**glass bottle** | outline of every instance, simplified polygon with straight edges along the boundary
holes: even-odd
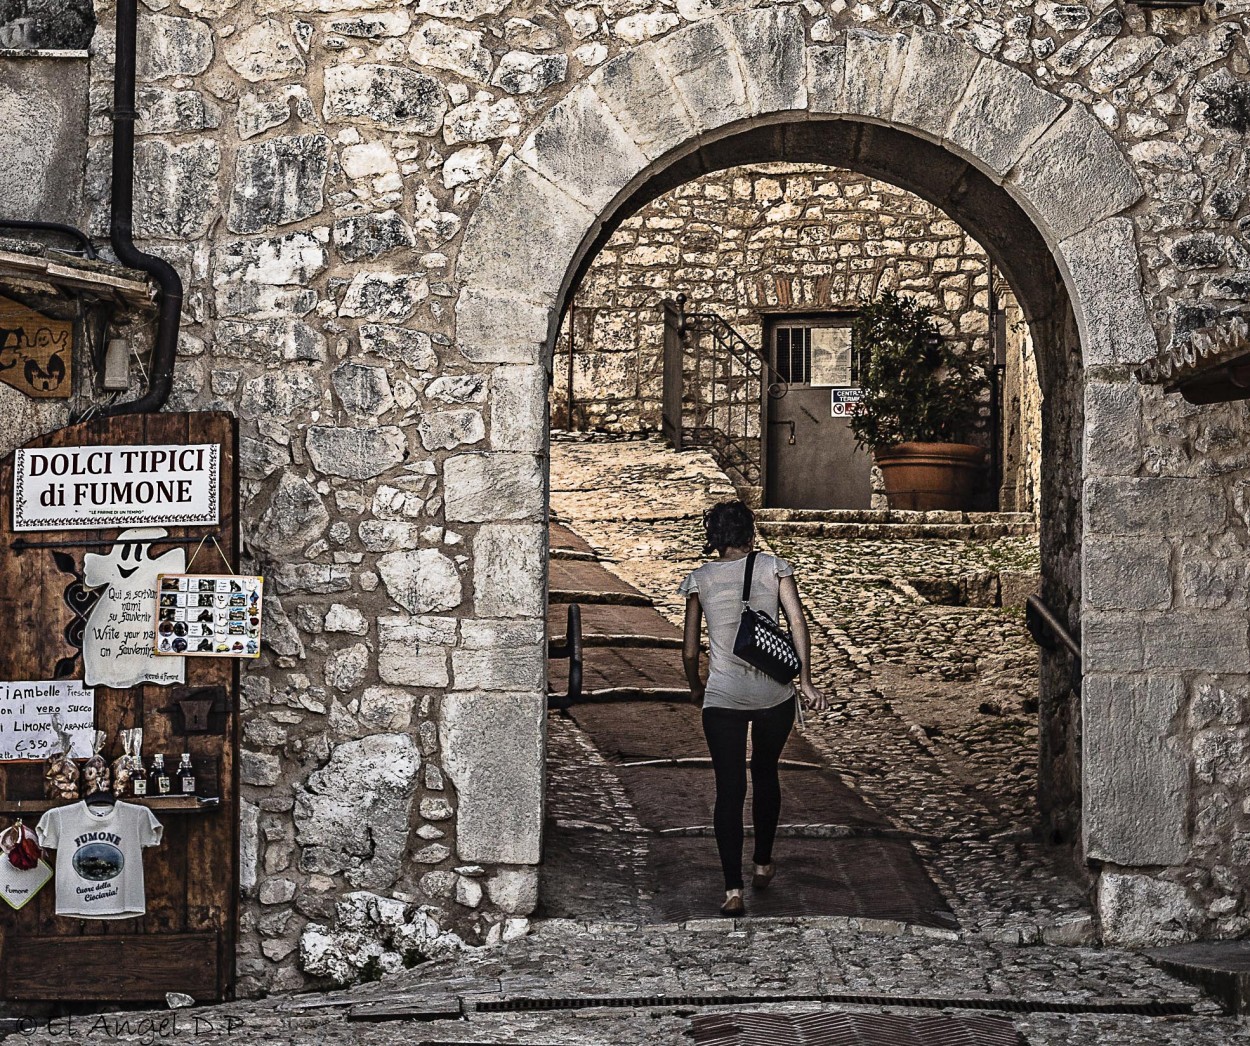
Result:
[[[148,796],[161,796],[168,795],[171,790],[171,779],[165,766],[163,754],[153,755],[153,763],[148,775]]]
[[[181,758],[180,763],[177,769],[176,775],[178,786],[178,793],[182,795],[194,795],[196,791],[196,780],[189,753],[183,752]]]

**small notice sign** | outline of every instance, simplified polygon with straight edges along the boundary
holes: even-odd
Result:
[[[831,390],[831,417],[849,417],[855,414],[862,399],[862,390],[857,387],[852,388],[835,388]]]
[[[86,758],[90,756],[94,725],[94,691],[84,687],[81,681],[19,681],[15,682],[0,682],[0,760],[42,760],[60,747],[53,725],[53,717],[72,738],[71,757]]]
[[[178,574],[158,576],[157,581],[158,614],[156,649],[157,655],[235,657],[254,658],[260,655],[261,619],[263,577],[240,575],[207,575]]]
[[[21,869],[12,864],[6,855],[0,855],[0,896],[13,910],[20,910],[43,888],[53,875],[53,869],[44,860],[40,859],[32,869]]]
[[[220,445],[98,446],[18,449],[14,457],[14,531],[87,529],[141,525],[211,526],[219,523],[219,485]]]

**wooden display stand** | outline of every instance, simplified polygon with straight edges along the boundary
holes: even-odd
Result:
[[[149,804],[164,827],[163,843],[143,852],[147,913],[139,918],[105,921],[55,916],[55,888],[51,882],[19,912],[0,903],[0,1000],[163,1001],[166,991],[186,992],[198,1001],[223,1000],[232,994],[237,920],[238,874],[237,701],[239,664],[235,659],[187,657],[185,688],[144,685],[125,690],[95,687],[95,727],[107,733],[109,763],[120,754],[119,730],[142,726],[144,765],[159,751],[175,764],[183,750],[191,753],[197,776],[197,797],[165,796],[132,801]],[[68,555],[81,570],[83,542],[115,538],[119,529],[12,534],[13,455],[0,468],[0,620],[6,625],[0,641],[0,680],[52,680],[59,662],[76,653],[65,634],[76,618],[64,595],[75,578],[63,569]],[[232,569],[237,569],[238,543],[235,468],[238,440],[234,418],[218,413],[168,414],[114,418],[72,426],[33,442],[29,446],[148,445],[216,443],[221,446],[219,527],[168,528],[169,542],[183,543],[188,556],[205,534],[214,535]],[[0,826],[20,815],[32,828],[42,812],[57,803],[43,798],[43,762],[0,761]],[[214,701],[197,709],[179,705],[180,697]],[[82,678],[81,658],[70,678]]]

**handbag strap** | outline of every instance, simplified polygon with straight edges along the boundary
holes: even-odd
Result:
[[[753,550],[746,556],[746,561],[742,594],[742,601],[744,608],[749,607],[753,568],[757,552]]]

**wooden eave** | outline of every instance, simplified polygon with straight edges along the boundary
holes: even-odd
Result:
[[[109,300],[128,311],[141,312],[152,311],[155,307],[156,289],[143,272],[104,262],[73,258],[51,251],[28,252],[0,244],[0,284],[29,285],[33,290],[58,291],[68,296],[91,295],[99,299]]]

